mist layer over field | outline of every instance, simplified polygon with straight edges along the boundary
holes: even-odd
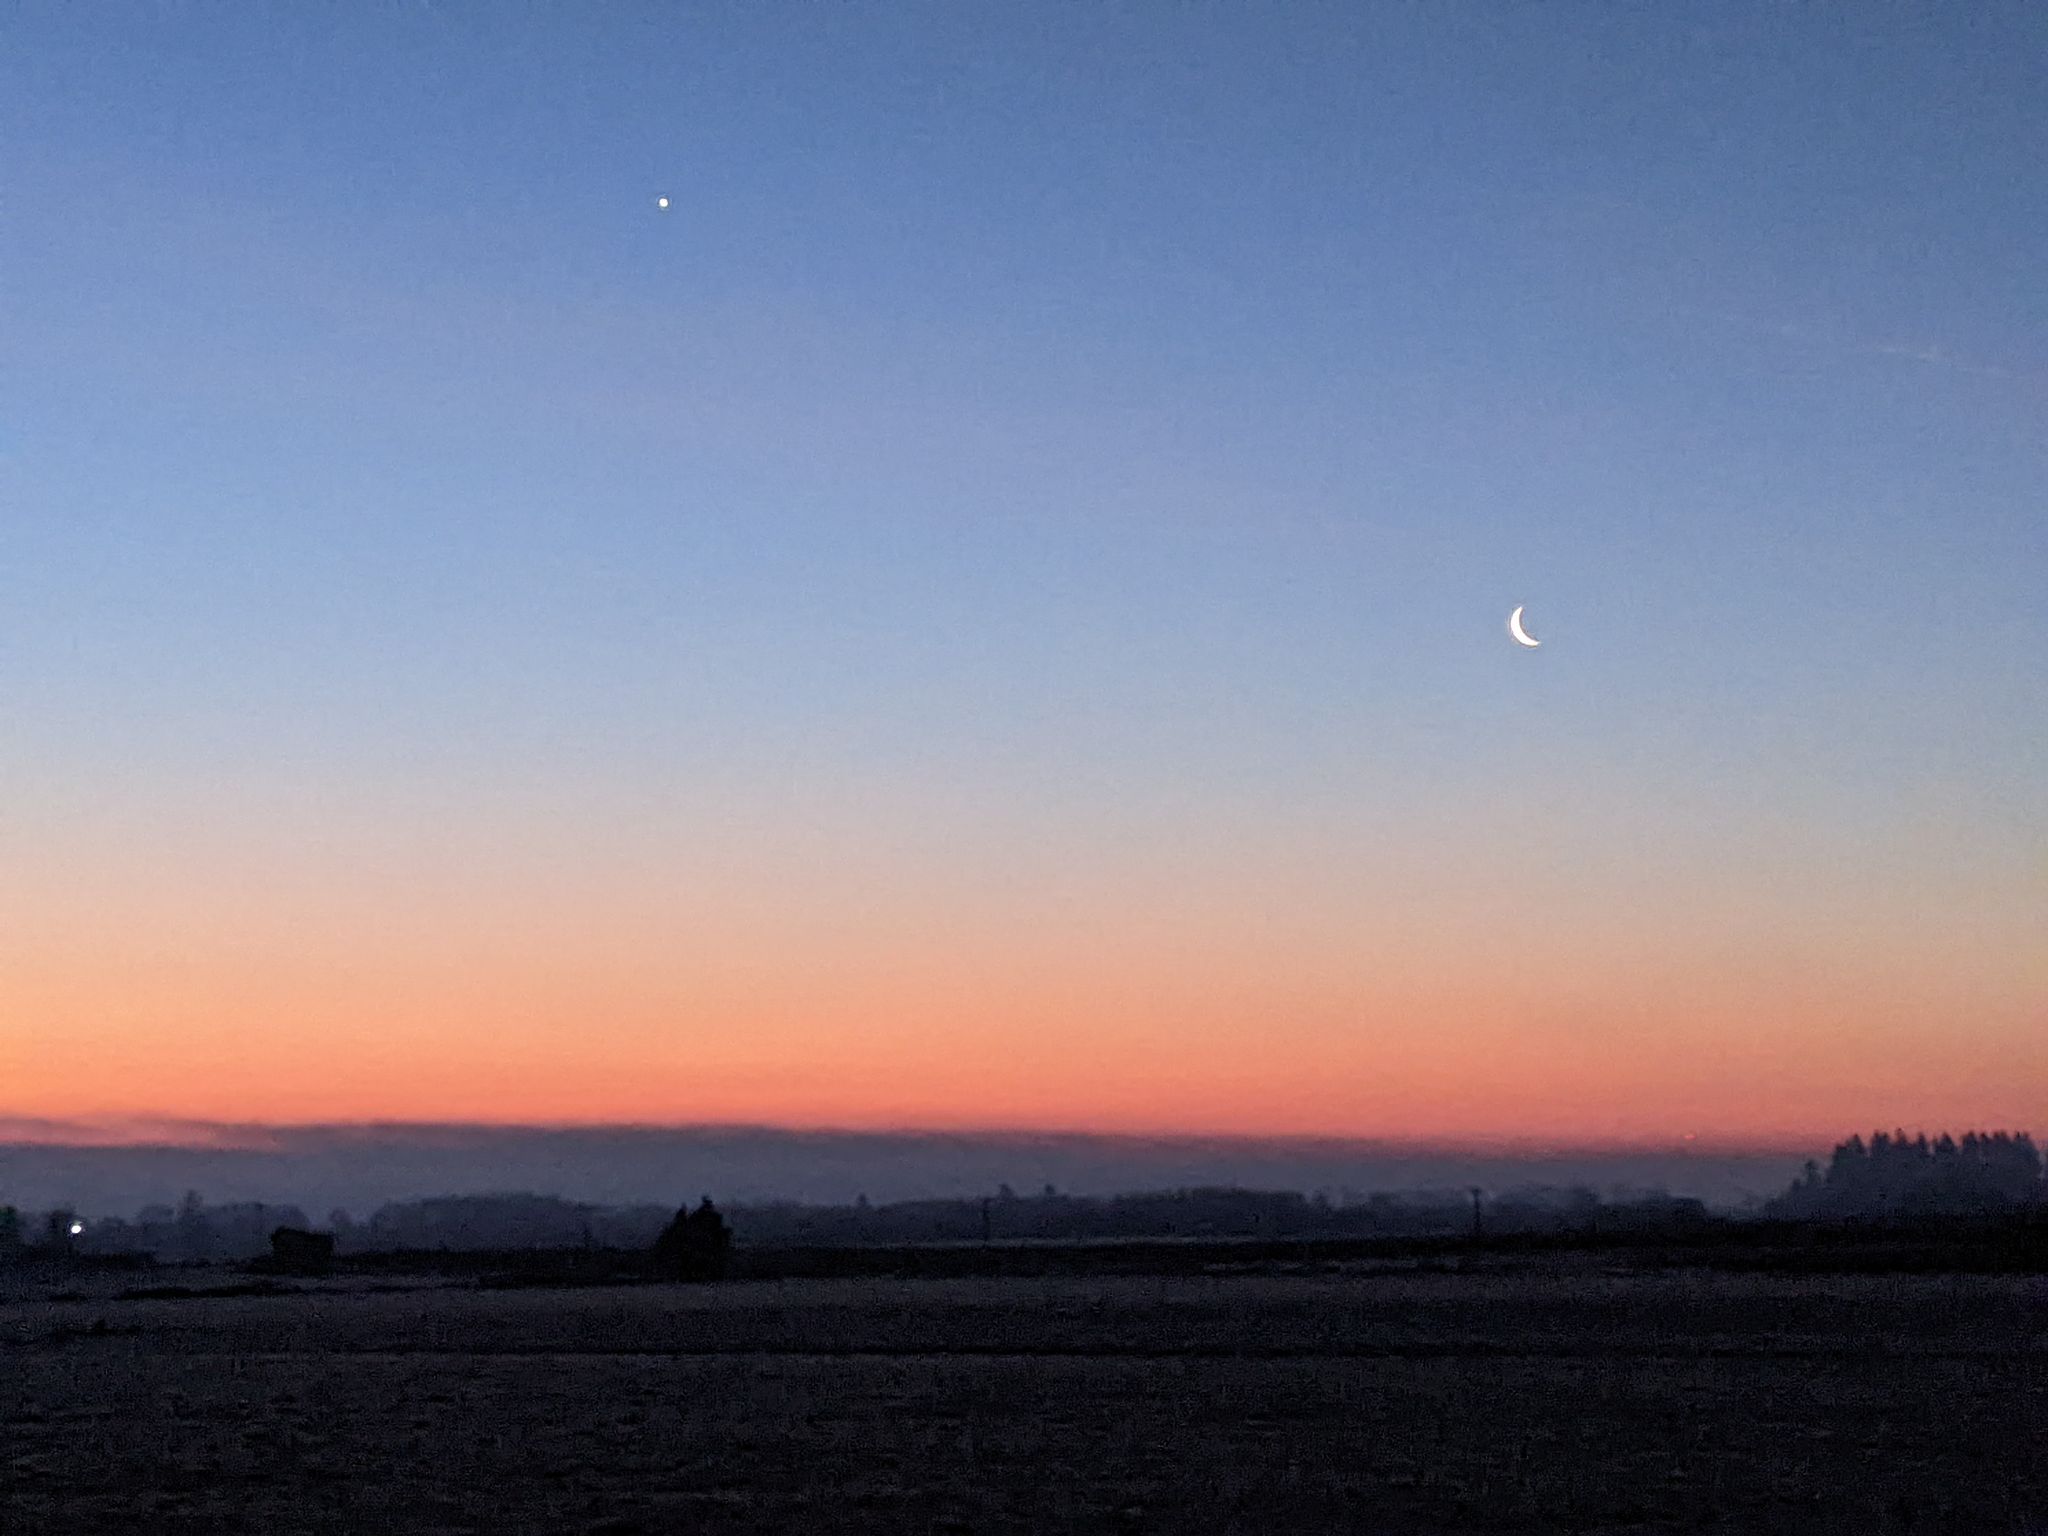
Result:
[[[1003,1183],[1032,1192],[1048,1183],[1076,1195],[1206,1185],[1335,1192],[1513,1186],[1532,1183],[1661,1189],[1726,1205],[1779,1193],[1805,1158],[1825,1149],[1685,1151],[1407,1145],[1365,1141],[821,1132],[742,1127],[552,1129],[432,1125],[274,1127],[182,1124],[125,1127],[0,1121],[0,1198],[24,1207],[63,1206],[94,1214],[126,1214],[196,1189],[209,1200],[296,1204],[320,1216],[337,1206],[362,1214],[387,1201],[444,1194],[523,1190],[606,1204],[670,1204],[708,1192],[722,1203],[784,1199],[831,1203],[990,1195]]]

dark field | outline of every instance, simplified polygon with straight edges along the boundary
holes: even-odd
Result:
[[[423,1532],[1244,1530],[1261,1532],[2048,1531],[2048,1282],[2026,1279],[1625,1276],[1552,1268],[1498,1275],[806,1282],[568,1290],[351,1292],[217,1299],[0,1303],[0,1532]]]

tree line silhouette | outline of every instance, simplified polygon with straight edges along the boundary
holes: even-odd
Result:
[[[252,1203],[209,1205],[193,1192],[175,1206],[148,1206],[133,1219],[78,1220],[68,1208],[27,1215],[0,1203],[0,1263],[27,1257],[128,1256],[171,1262],[244,1261],[268,1256],[303,1264],[325,1254],[587,1249],[651,1254],[660,1268],[678,1276],[707,1277],[723,1272],[735,1240],[754,1247],[823,1248],[922,1243],[1079,1242],[1137,1239],[1438,1237],[1443,1236],[1653,1232],[1693,1228],[1710,1219],[1701,1201],[1654,1192],[1527,1186],[1474,1196],[1458,1191],[1369,1194],[1193,1188],[1101,1197],[1066,1195],[1051,1187],[1023,1196],[1005,1185],[988,1197],[827,1206],[778,1201],[734,1208],[729,1221],[706,1197],[695,1209],[647,1205],[609,1207],[532,1194],[457,1196],[388,1203],[362,1223],[337,1209],[318,1234],[298,1206]],[[2029,1135],[2004,1131],[1912,1136],[1897,1130],[1842,1140],[1824,1163],[1812,1159],[1787,1190],[1752,1213],[1776,1220],[1830,1222],[1992,1217],[2048,1207],[2042,1155]]]
[[[1065,1194],[1051,1187],[1021,1195],[1005,1185],[988,1197],[823,1205],[777,1202],[735,1207],[730,1214],[654,1206],[608,1207],[531,1194],[453,1196],[389,1203],[362,1222],[337,1209],[317,1228],[337,1255],[575,1249],[655,1252],[665,1264],[691,1252],[724,1252],[735,1240],[756,1247],[831,1247],[937,1243],[1461,1236],[1473,1231],[1473,1208],[1464,1190],[1331,1198],[1331,1194],[1210,1187],[1096,1197]],[[237,1262],[281,1255],[275,1233],[315,1233],[301,1207],[248,1202],[211,1206],[193,1192],[175,1206],[147,1206],[134,1219],[92,1219],[72,1243],[83,1255],[137,1254],[166,1263]],[[1485,1196],[1485,1231],[1498,1234],[1657,1228],[1704,1219],[1702,1202],[1652,1191],[1612,1191],[1604,1198],[1589,1188],[1528,1185]],[[0,1259],[8,1252],[6,1217],[0,1212]]]
[[[2041,1154],[2027,1133],[1969,1132],[1957,1139],[1946,1133],[1934,1138],[1876,1131],[1867,1142],[1858,1134],[1836,1145],[1826,1166],[1809,1159],[1800,1177],[1767,1211],[1777,1218],[1811,1220],[1912,1220],[1917,1218],[1994,1216],[2048,1204]]]

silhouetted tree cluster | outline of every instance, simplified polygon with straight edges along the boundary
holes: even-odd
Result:
[[[332,1234],[336,1253],[590,1248],[646,1250],[671,1215],[659,1206],[606,1207],[529,1194],[442,1197],[386,1204],[361,1223],[339,1208],[331,1213],[322,1234]],[[299,1206],[246,1203],[210,1205],[193,1192],[176,1206],[146,1206],[132,1220],[114,1217],[91,1220],[76,1240],[77,1251],[86,1255],[145,1254],[164,1263],[236,1262],[274,1255],[271,1235],[280,1228],[312,1233],[316,1231]],[[42,1251],[48,1217],[12,1215],[0,1210],[0,1257]]]
[[[1023,1197],[1005,1185],[985,1200],[926,1200],[844,1206],[769,1204],[735,1208],[733,1227],[750,1246],[832,1246],[937,1242],[1020,1242],[1465,1236],[1472,1230],[1472,1204],[1466,1192],[1378,1193],[1366,1196],[1208,1187],[1098,1197],[1050,1194]],[[1562,1189],[1531,1185],[1485,1198],[1485,1230],[1496,1235],[1651,1230],[1697,1222],[1707,1215],[1702,1202],[1651,1191],[1615,1191],[1604,1197],[1585,1187]]]
[[[1363,1193],[1347,1189],[1314,1192],[1198,1187],[1101,1197],[1064,1194],[1049,1185],[1027,1196],[1004,1184],[990,1197],[825,1206],[776,1201],[720,1212],[708,1203],[672,1212],[663,1206],[609,1207],[526,1193],[434,1197],[386,1204],[362,1222],[337,1209],[318,1233],[298,1207],[252,1203],[210,1205],[192,1192],[176,1206],[147,1206],[133,1219],[90,1220],[74,1243],[82,1256],[141,1255],[168,1262],[280,1261],[272,1237],[281,1228],[332,1240],[336,1256],[415,1252],[483,1253],[585,1249],[659,1254],[676,1273],[716,1273],[735,1240],[756,1248],[968,1243],[1466,1236],[1473,1230],[1473,1204],[1464,1190]],[[1527,1186],[1483,1194],[1484,1231],[1491,1236],[1669,1230],[1705,1220],[1702,1203],[1653,1191]],[[67,1229],[53,1245],[46,1213],[16,1214],[0,1207],[0,1260],[74,1246]],[[1961,1145],[1980,1163],[2001,1139],[1972,1137]]]
[[[657,1261],[670,1276],[686,1280],[714,1280],[726,1272],[732,1243],[730,1228],[707,1196],[694,1211],[681,1207],[653,1246]]]
[[[83,1226],[69,1207],[59,1207],[39,1214],[25,1214],[11,1205],[0,1205],[0,1264],[18,1260],[61,1260],[70,1258],[80,1250],[79,1236]]]
[[[1800,1178],[1767,1210],[1770,1215],[1796,1219],[1843,1220],[1902,1220],[1935,1216],[1984,1216],[2032,1207],[2047,1201],[2041,1155],[2027,1133],[1967,1133],[1960,1139],[1879,1131],[1867,1141],[1855,1135],[1835,1147],[1826,1167],[1809,1160]]]
[[[669,1215],[661,1206],[609,1208],[532,1193],[441,1197],[387,1204],[360,1225],[338,1210],[329,1221],[342,1251],[468,1251],[605,1247],[646,1249]]]
[[[304,1229],[310,1224],[298,1206],[246,1202],[208,1206],[195,1191],[185,1195],[176,1209],[160,1205],[145,1207],[133,1221],[111,1218],[89,1222],[77,1245],[82,1253],[146,1253],[158,1259],[176,1262],[234,1261],[256,1258],[270,1252],[270,1234],[280,1226]]]

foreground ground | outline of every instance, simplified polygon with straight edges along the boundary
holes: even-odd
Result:
[[[2014,1279],[1775,1279],[1550,1270],[1501,1274],[1064,1280],[803,1282],[571,1291],[442,1289],[213,1299],[0,1301],[0,1533],[108,1532],[1160,1531],[1621,1532],[1686,1530],[2048,1533],[2048,1283]]]

